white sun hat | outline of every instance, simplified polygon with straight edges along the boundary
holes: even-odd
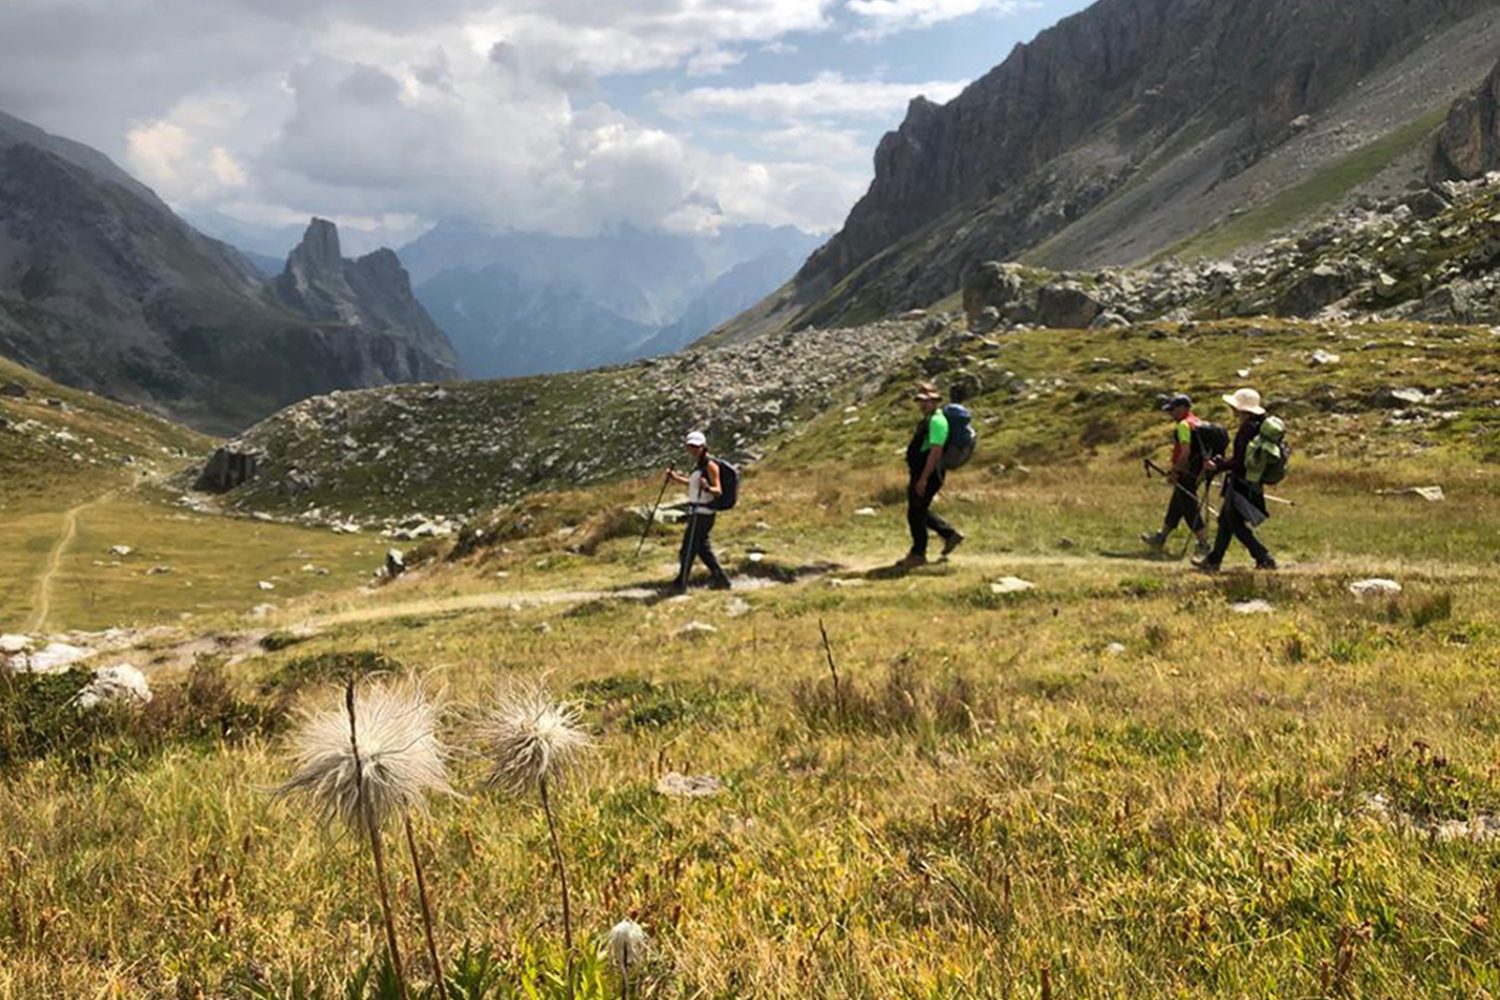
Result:
[[[1250,413],[1256,415],[1264,415],[1266,412],[1263,406],[1260,393],[1253,388],[1242,388],[1230,395],[1226,395],[1221,398],[1231,407],[1238,411]]]
[[[692,447],[706,447],[706,437],[701,431],[692,431],[687,434],[685,441],[686,445]]]

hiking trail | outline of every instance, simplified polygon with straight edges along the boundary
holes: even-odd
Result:
[[[59,535],[50,550],[44,569],[37,582],[37,602],[31,618],[23,629],[24,632],[34,634],[42,631],[50,614],[53,582],[68,548],[76,537],[78,516],[85,510],[102,502],[113,494],[105,494],[74,506],[65,511]]]

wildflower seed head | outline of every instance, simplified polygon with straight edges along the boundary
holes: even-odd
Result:
[[[634,921],[627,919],[619,922],[609,931],[606,940],[606,948],[610,962],[623,974],[633,967],[638,966],[645,956],[647,940],[644,930]]]
[[[520,792],[545,784],[555,785],[581,752],[589,747],[592,741],[582,729],[578,708],[570,703],[556,701],[540,688],[515,691],[503,698],[486,719],[481,730],[492,767],[490,782]]]
[[[347,711],[342,699],[338,706],[305,715],[288,744],[296,772],[277,790],[278,794],[300,794],[313,804],[326,824],[338,820],[361,837],[369,834],[361,806],[378,827],[397,814],[424,810],[430,793],[453,794],[446,767],[448,750],[436,736],[438,709],[417,686],[408,683],[372,684],[355,693],[355,712],[358,770]]]

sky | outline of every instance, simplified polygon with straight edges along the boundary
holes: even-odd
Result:
[[[873,148],[918,93],[942,103],[1050,24],[1087,6],[1085,0],[0,0],[0,109],[106,152],[188,216],[263,234],[299,226],[315,213],[339,222],[347,247],[399,246],[443,218],[499,227],[580,236],[623,225],[679,232],[713,232],[725,226],[757,223],[833,232],[871,181]]]

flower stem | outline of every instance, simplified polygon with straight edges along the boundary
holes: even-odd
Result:
[[[357,802],[358,809],[366,824],[376,873],[378,892],[386,933],[388,950],[402,1000],[407,1000],[408,995],[389,896],[381,835],[373,812],[367,805],[363,769],[358,747],[355,708],[355,680],[351,679],[346,688],[346,708],[350,725],[350,740],[356,778]]]
[[[408,813],[403,817],[407,843],[411,857],[417,883],[427,945],[436,983],[438,1000],[447,1000],[446,985],[435,937],[434,922],[430,905],[423,864],[420,857],[414,833],[411,817]]]
[[[573,977],[573,946],[570,901],[566,869],[561,849],[555,821],[551,808],[547,782],[544,776],[539,781],[540,796],[548,826],[553,856],[560,877],[565,941],[567,983],[568,997],[572,997],[574,992]]]

